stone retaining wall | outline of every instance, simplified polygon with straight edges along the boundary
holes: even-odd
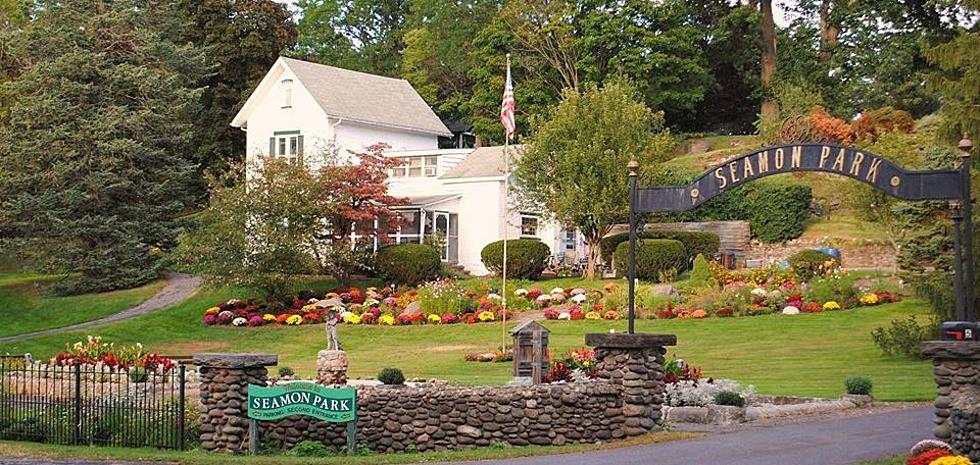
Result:
[[[934,433],[937,438],[949,442],[957,453],[967,455],[974,461],[980,461],[980,341],[930,341],[923,344],[923,354],[933,359],[935,380],[937,385],[936,413]]]
[[[664,389],[662,365],[665,346],[676,344],[676,337],[659,335],[589,334],[585,341],[596,348],[598,380],[589,382],[545,385],[462,387],[445,385],[423,385],[407,387],[358,387],[358,443],[380,453],[410,450],[447,450],[487,446],[496,443],[515,445],[559,445],[569,443],[589,443],[638,435],[658,429]],[[201,440],[203,448],[210,451],[240,452],[248,449],[247,384],[266,385],[268,378],[267,366],[277,363],[277,356],[270,354],[200,354],[193,357],[201,372]],[[260,441],[288,448],[304,440],[314,440],[338,447],[346,443],[344,426],[296,416],[276,421],[259,422]],[[340,374],[326,369],[340,363],[338,354],[321,354],[321,377],[331,371],[331,382]]]

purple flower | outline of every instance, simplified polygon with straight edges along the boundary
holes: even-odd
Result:
[[[212,314],[211,314],[204,316],[204,323],[207,325],[212,325],[216,324],[217,320],[216,316]]]
[[[248,321],[248,325],[251,326],[260,326],[264,324],[264,321],[261,315],[255,315],[251,317],[250,317]]]

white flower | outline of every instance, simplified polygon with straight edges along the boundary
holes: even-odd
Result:
[[[571,318],[570,313],[566,312],[561,312],[558,316],[558,320],[570,320]]]
[[[766,290],[762,288],[756,287],[758,288],[754,288],[751,292],[752,295],[761,296],[765,296],[766,294]]]
[[[782,314],[787,315],[796,315],[800,313],[800,311],[797,307],[793,306],[788,306],[784,308],[783,307]]]
[[[378,300],[373,298],[369,298],[364,301],[363,305],[366,307],[370,307],[378,304],[381,302]]]
[[[232,299],[227,302],[227,305],[235,305],[239,303],[241,301],[237,299]]]
[[[232,321],[232,325],[237,326],[243,326],[247,324],[247,320],[243,317],[239,317],[237,318],[236,318]]]
[[[319,299],[315,298],[311,298],[306,302],[309,304],[313,304],[319,302]]]
[[[570,299],[574,302],[580,304],[587,300],[587,298],[585,294],[576,294]]]
[[[543,303],[544,302],[548,302],[552,300],[552,296],[547,294],[542,294],[536,298],[536,301]]]
[[[491,293],[487,295],[487,298],[490,300],[502,300],[502,298],[499,294],[493,293]]]
[[[576,288],[572,290],[570,294],[573,296],[579,295],[583,295],[587,294],[587,291],[583,288]]]
[[[520,288],[516,290],[515,289],[514,294],[515,296],[519,296],[522,297],[527,295],[528,293],[528,291],[527,290],[523,288]]]
[[[553,288],[550,292],[550,294],[564,294],[564,289],[559,287],[555,287],[557,288]]]
[[[349,311],[344,311],[340,313],[340,317],[345,321],[355,314],[354,313]]]

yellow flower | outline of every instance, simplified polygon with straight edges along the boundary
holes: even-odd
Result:
[[[594,311],[589,312],[585,314],[585,319],[590,320],[598,320],[602,317],[599,313]]]
[[[268,314],[268,313],[263,315],[263,320],[267,322],[271,322],[276,320],[276,316],[272,314]]]
[[[481,322],[485,322],[494,321],[495,319],[495,315],[493,312],[489,311],[483,311],[485,312],[481,312],[478,316],[478,318]]]
[[[875,294],[871,293],[871,294],[862,295],[859,299],[859,302],[863,305],[874,305],[879,303],[879,297]]]
[[[837,302],[833,301],[829,301],[822,305],[823,310],[827,311],[834,310],[840,310],[841,308],[839,304]]]
[[[427,318],[428,322],[430,323],[437,324],[441,323],[441,318],[439,315],[435,314],[429,314]]]
[[[347,318],[347,322],[350,324],[357,325],[361,323],[361,319],[362,319],[361,315],[355,314],[352,315]]]
[[[220,312],[220,308],[218,307],[210,307],[212,308],[208,308],[205,312],[206,315],[216,314]]]
[[[929,465],[974,465],[967,457],[961,456],[945,456],[932,461]]]
[[[302,324],[303,320],[303,317],[299,315],[292,315],[286,319],[286,324],[289,325],[298,325]]]
[[[305,313],[314,312],[318,308],[314,305],[310,304],[302,307],[302,311]]]
[[[389,314],[383,314],[379,319],[379,324],[384,325],[394,325],[395,321],[395,317]]]

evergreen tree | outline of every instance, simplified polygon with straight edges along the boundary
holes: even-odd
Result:
[[[14,238],[19,248],[52,269],[69,274],[60,289],[67,292],[102,291],[137,286],[155,278],[164,262],[164,252],[172,245],[177,228],[175,218],[185,210],[195,166],[187,159],[202,90],[198,83],[207,71],[203,54],[192,45],[178,45],[167,39],[171,33],[183,27],[168,2],[129,0],[43,0],[31,27],[9,41],[12,57],[25,65],[18,76],[2,86],[10,104],[0,137],[0,237]]]
[[[297,28],[286,5],[270,0],[179,0],[177,8],[185,20],[192,23],[193,27],[181,29],[183,33],[176,38],[177,42],[191,42],[205,50],[208,61],[215,69],[207,80],[202,102],[203,109],[197,123],[194,142],[196,161],[201,169],[225,169],[230,162],[244,161],[245,140],[240,130],[230,126],[230,122],[262,78],[282,53],[296,44]]]
[[[980,146],[977,142],[980,138],[980,61],[980,22],[975,22],[968,28],[962,28],[952,41],[934,47],[927,51],[927,58],[939,68],[930,78],[929,88],[938,93],[942,99],[942,113],[944,117],[945,139],[956,142],[964,133],[974,140],[974,154],[978,153]],[[973,17],[980,13],[980,0],[962,0],[964,9],[972,13]]]

